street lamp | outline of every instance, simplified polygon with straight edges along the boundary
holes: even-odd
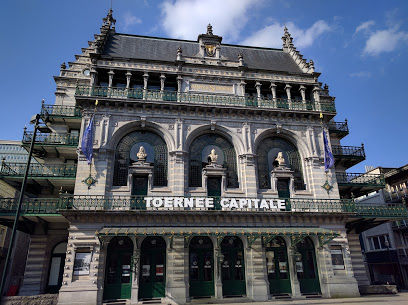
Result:
[[[42,120],[44,124],[48,123],[48,116],[41,117],[40,114],[36,114],[30,119],[30,124],[34,124],[34,129],[29,150],[23,181],[21,187],[14,221],[12,231],[10,242],[7,253],[3,274],[1,279],[0,292],[0,304],[2,303],[2,299],[5,282],[6,276],[8,272],[9,266],[9,262],[14,244],[15,240],[15,236],[21,211],[21,207],[24,196],[28,174],[30,166],[33,151],[36,135],[37,129],[41,132],[50,132],[50,129],[46,126],[40,124],[40,120]]]

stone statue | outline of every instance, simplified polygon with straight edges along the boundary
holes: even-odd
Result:
[[[137,153],[138,161],[146,161],[147,153],[146,154],[145,150],[143,146],[140,146],[139,152]]]
[[[278,152],[278,154],[276,158],[275,157],[275,161],[279,162],[278,163],[278,166],[281,167],[285,167],[286,165],[285,159],[283,158],[283,154],[282,152]]]
[[[213,30],[211,24],[208,24],[207,27],[207,35],[211,35],[212,37],[213,33]]]
[[[216,163],[218,158],[218,156],[215,151],[215,149],[212,149],[210,154],[208,156],[208,161],[211,161],[208,163]]]

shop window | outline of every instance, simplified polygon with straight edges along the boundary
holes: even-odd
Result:
[[[333,269],[336,270],[343,270],[345,269],[343,253],[341,245],[332,245],[331,248],[331,253]]]

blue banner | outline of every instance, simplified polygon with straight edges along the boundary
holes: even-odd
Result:
[[[323,130],[324,149],[324,161],[325,171],[326,173],[329,169],[329,168],[333,166],[334,162],[334,158],[329,145],[325,131]]]
[[[94,116],[92,116],[88,125],[83,134],[81,145],[81,148],[83,153],[88,161],[88,165],[92,163],[93,149],[93,124]]]

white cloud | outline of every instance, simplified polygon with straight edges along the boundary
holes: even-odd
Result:
[[[367,71],[361,71],[359,72],[355,72],[350,74],[350,77],[365,78],[369,78],[371,77],[371,73]]]
[[[365,47],[363,51],[363,55],[374,55],[372,56],[378,55],[381,53],[394,51],[399,45],[404,43],[408,43],[408,33],[402,31],[398,31],[397,27],[385,30],[379,30],[371,34],[366,42]]]
[[[124,30],[127,31],[130,27],[135,25],[138,24],[142,23],[142,20],[137,17],[133,15],[129,12],[126,12],[124,16]]]
[[[242,44],[247,45],[268,47],[277,48],[282,48],[282,42],[281,38],[284,32],[284,25],[276,22],[271,25],[267,26],[260,30],[254,33],[254,34],[242,41]],[[294,40],[294,45],[299,48],[305,48],[311,46],[316,39],[322,34],[326,32],[333,30],[326,22],[322,20],[318,20],[309,28],[305,30],[298,27],[293,23],[291,22],[286,25]]]
[[[368,29],[376,23],[372,20],[369,21],[367,21],[362,23],[356,28],[355,33],[355,34],[361,31],[365,31],[370,30]]]
[[[253,7],[259,6],[260,0],[225,0],[221,1],[217,0],[174,0],[176,1],[166,0],[161,7],[163,18],[162,25],[164,29],[170,36],[175,38],[195,40],[200,33],[205,33],[207,24],[211,23],[215,35],[223,36],[224,39],[237,39],[241,30],[247,22],[249,17],[248,12]]]

